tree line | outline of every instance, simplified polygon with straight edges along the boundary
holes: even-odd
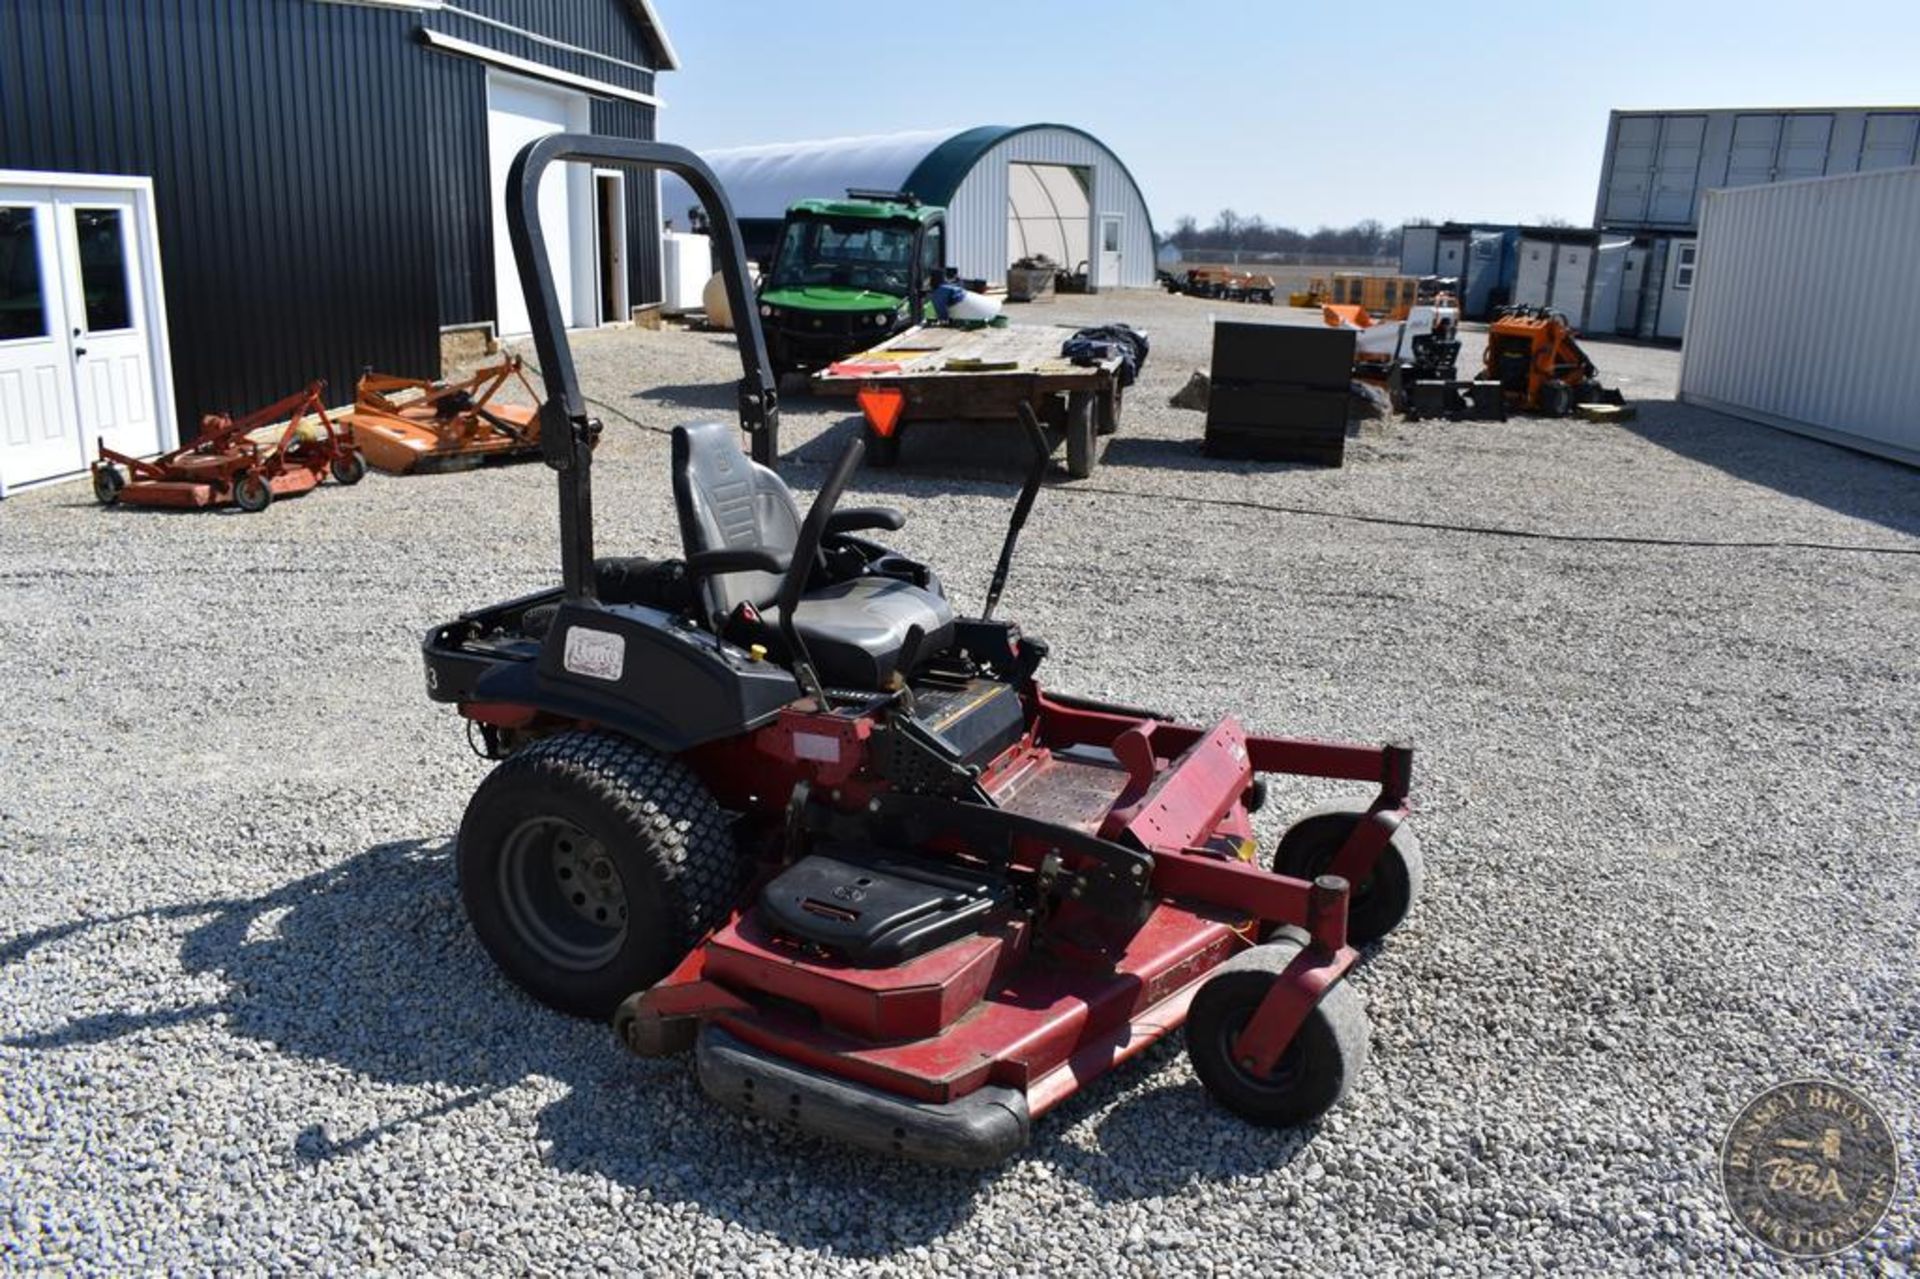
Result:
[[[1192,215],[1179,217],[1167,239],[1185,254],[1197,251],[1363,258],[1398,256],[1400,244],[1400,226],[1389,227],[1371,218],[1343,228],[1324,226],[1310,232],[1268,223],[1258,215],[1243,216],[1231,209],[1222,209],[1210,224],[1202,227]]]

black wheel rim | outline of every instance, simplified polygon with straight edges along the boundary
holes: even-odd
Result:
[[[498,865],[498,889],[506,920],[525,945],[548,964],[570,971],[592,971],[610,962],[626,942],[629,909],[623,881],[604,845],[576,825],[556,816],[524,820],[507,836]]]
[[[1299,1082],[1301,1057],[1300,1042],[1305,1026],[1296,1034],[1270,1072],[1264,1075],[1258,1074],[1234,1052],[1235,1042],[1251,1019],[1255,1008],[1250,1006],[1222,1018],[1217,1026],[1215,1051],[1244,1087],[1275,1097],[1289,1093]]]

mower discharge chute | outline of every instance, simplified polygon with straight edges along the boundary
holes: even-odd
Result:
[[[460,381],[446,382],[415,379],[367,371],[358,382],[351,426],[357,444],[374,466],[393,474],[466,469],[485,464],[530,458],[540,453],[539,396],[526,377],[519,356],[511,356]],[[528,406],[497,403],[495,397],[508,381],[517,379],[532,401]]]
[[[1339,1101],[1364,1067],[1369,1025],[1347,977],[1359,946],[1390,933],[1415,903],[1422,870],[1407,818],[1411,749],[1252,734],[1231,715],[1210,727],[1049,691],[1036,678],[1048,645],[993,615],[1019,531],[1046,474],[1046,438],[1032,412],[1022,415],[1035,451],[980,615],[957,612],[932,568],[869,539],[905,522],[895,508],[839,506],[864,444],[852,441],[804,512],[777,473],[777,404],[737,226],[710,170],[690,152],[662,144],[558,134],[528,145],[508,175],[508,222],[549,387],[542,447],[559,485],[562,585],[446,622],[424,641],[429,696],[456,706],[497,766],[471,798],[457,840],[462,897],[478,937],[510,978],[551,1007],[614,1020],[627,1047],[647,1055],[692,1049],[700,1085],[721,1104],[891,1154],[961,1165],[992,1164],[1024,1144],[1036,1117],[1184,1023],[1197,1076],[1223,1105],[1260,1125],[1307,1123]],[[543,170],[561,160],[677,171],[708,209],[744,362],[739,419],[679,427],[671,464],[683,555],[664,561],[595,557],[591,511],[592,436],[545,253],[536,194]],[[1262,773],[1363,782],[1365,797],[1305,813],[1266,856],[1256,850],[1250,814],[1266,799]]]
[[[334,424],[321,399],[326,383],[315,380],[302,391],[237,419],[225,414],[206,415],[194,443],[147,461],[114,451],[99,442],[99,457],[91,466],[93,490],[98,502],[194,509],[231,503],[250,513],[265,509],[277,497],[304,493],[319,485],[329,472],[343,485],[355,485],[365,474],[367,464],[344,428]]]

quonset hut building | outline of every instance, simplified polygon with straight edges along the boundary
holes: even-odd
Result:
[[[843,197],[849,189],[903,192],[948,210],[949,263],[965,278],[1001,279],[1009,265],[1024,257],[1043,254],[1071,270],[1085,264],[1091,288],[1150,287],[1155,281],[1154,237],[1148,207],[1128,169],[1112,151],[1086,131],[1059,123],[926,131],[711,150],[700,153],[720,178],[752,255],[763,258],[770,252],[786,208],[799,199]],[[688,229],[693,197],[683,183],[664,177],[661,213],[679,229]]]

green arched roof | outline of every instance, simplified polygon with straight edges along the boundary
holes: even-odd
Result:
[[[1108,155],[1137,192],[1141,190],[1123,161],[1098,138],[1082,129],[1058,123],[1036,123],[1022,126],[991,125],[972,128],[953,135],[937,145],[914,167],[903,187],[925,203],[943,206],[950,204],[960,184],[988,150],[1009,138],[1025,133],[1046,130],[1056,130],[1077,135],[1092,143]],[[1157,245],[1158,240],[1153,231],[1150,208],[1141,192],[1142,209],[1146,210],[1150,241]]]

